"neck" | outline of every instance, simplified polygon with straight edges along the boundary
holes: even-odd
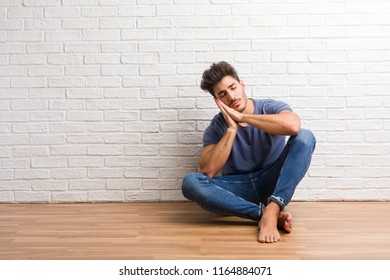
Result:
[[[252,99],[248,97],[247,102],[245,109],[240,113],[246,114],[250,114],[250,115],[254,113],[254,103]]]
[[[252,115],[254,112],[254,103],[252,99],[248,97],[246,106],[245,108],[241,113],[249,115]],[[247,127],[249,125],[246,123],[239,123],[239,125],[243,127]]]

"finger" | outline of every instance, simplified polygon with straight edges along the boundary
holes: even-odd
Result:
[[[228,115],[228,113],[224,107],[222,106],[224,105],[219,99],[215,99],[215,102],[220,110],[223,114],[224,115]]]

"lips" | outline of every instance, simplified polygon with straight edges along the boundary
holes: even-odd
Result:
[[[230,107],[234,108],[239,106],[240,104],[240,100],[235,100],[231,103]]]

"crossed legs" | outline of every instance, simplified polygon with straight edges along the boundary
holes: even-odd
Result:
[[[258,240],[263,243],[272,243],[277,242],[280,238],[278,228],[282,229],[288,233],[292,231],[292,214],[284,210],[285,206],[289,203],[297,186],[307,171],[315,145],[315,139],[313,134],[309,131],[302,129],[300,133],[296,136],[290,137],[283,152],[273,165],[263,170],[248,174],[244,174],[224,176],[219,176],[211,178],[199,173],[191,173],[186,176],[183,181],[182,188],[183,195],[208,211],[224,215],[232,215],[257,221],[260,230]]]

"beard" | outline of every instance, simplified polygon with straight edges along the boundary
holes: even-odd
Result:
[[[237,99],[234,99],[229,105],[230,108],[232,108],[237,111],[241,113],[244,112],[247,106],[247,98],[241,98]],[[235,107],[233,106],[235,102],[240,102],[239,106]]]

